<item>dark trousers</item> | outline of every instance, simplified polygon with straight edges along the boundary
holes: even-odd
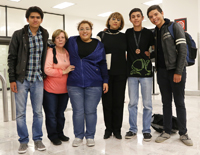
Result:
[[[107,93],[102,95],[102,99],[104,116],[104,120],[106,128],[105,132],[109,134],[110,134],[113,132],[115,134],[120,134],[122,125],[123,115],[124,101],[125,95],[126,79],[127,79],[126,75],[110,75],[109,77],[109,81],[108,83],[109,89]]]
[[[64,112],[67,106],[68,100],[68,93],[62,94],[56,94],[50,93],[44,90],[43,105],[44,110],[45,114],[46,121],[46,126],[48,137],[51,141],[52,140],[59,137],[59,136],[64,135],[63,130],[65,122],[65,119]]]
[[[176,108],[177,118],[178,119],[179,133],[181,135],[185,134],[187,132],[186,123],[186,111],[184,99],[185,91],[186,73],[186,69],[184,68],[181,81],[179,83],[175,83],[173,82],[173,78],[175,71],[176,70],[168,70],[160,68],[158,68],[157,76],[157,80],[160,90],[162,99],[163,107],[163,116],[164,120],[163,121],[164,127],[164,131],[169,134],[170,134],[172,126],[172,96],[173,96]]]

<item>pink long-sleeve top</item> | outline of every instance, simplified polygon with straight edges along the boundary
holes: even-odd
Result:
[[[69,55],[67,50],[65,48],[65,53],[61,54],[61,53],[56,52],[56,57],[58,62],[57,64],[53,63],[53,49],[51,48],[49,48],[47,52],[46,60],[45,64],[44,71],[47,76],[44,80],[44,88],[47,92],[56,94],[60,94],[67,93],[67,82],[68,74],[63,74],[62,70],[66,69],[70,64]]]

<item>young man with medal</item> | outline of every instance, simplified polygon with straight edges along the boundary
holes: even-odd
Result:
[[[150,58],[145,54],[154,43],[153,33],[149,30],[143,27],[142,26],[142,22],[144,18],[142,11],[138,8],[135,8],[130,11],[129,16],[130,20],[133,25],[133,28],[128,28],[126,32],[127,46],[128,44],[127,53],[128,78],[128,83],[129,97],[130,99],[128,107],[129,113],[129,119],[130,129],[126,134],[124,138],[129,139],[136,136],[138,130],[137,127],[137,108],[139,96],[139,84],[140,82],[143,105],[143,128],[142,132],[144,137],[144,141],[150,141],[152,136],[151,135],[150,124],[151,126],[152,104],[152,100],[151,96],[152,88],[152,66]]]

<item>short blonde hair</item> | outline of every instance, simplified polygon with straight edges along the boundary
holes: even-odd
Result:
[[[52,35],[52,41],[54,44],[55,38],[59,35],[60,35],[61,32],[63,32],[65,36],[66,41],[67,43],[68,37],[67,33],[63,30],[62,29],[58,29],[54,31]]]
[[[118,30],[122,30],[124,26],[124,20],[122,15],[118,12],[115,12],[111,14],[107,20],[106,25],[107,28],[110,28],[109,22],[112,17],[113,19],[113,17],[121,20],[121,24]]]
[[[87,20],[82,20],[82,21],[78,23],[77,29],[79,32],[80,25],[83,24],[88,24],[90,27],[92,31],[93,25],[93,23]]]

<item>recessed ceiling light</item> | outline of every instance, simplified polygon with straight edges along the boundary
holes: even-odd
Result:
[[[113,13],[114,12],[109,11],[111,12],[106,12],[98,15],[98,16],[105,17],[106,17]]]
[[[64,3],[61,3],[53,7],[53,8],[62,9],[63,9],[70,6],[74,5],[74,3],[66,2],[62,2]]]
[[[21,0],[11,0],[9,1],[19,2]]]
[[[149,6],[154,5],[156,5],[162,3],[162,0],[151,0],[153,1],[149,1],[142,4],[144,4]]]

